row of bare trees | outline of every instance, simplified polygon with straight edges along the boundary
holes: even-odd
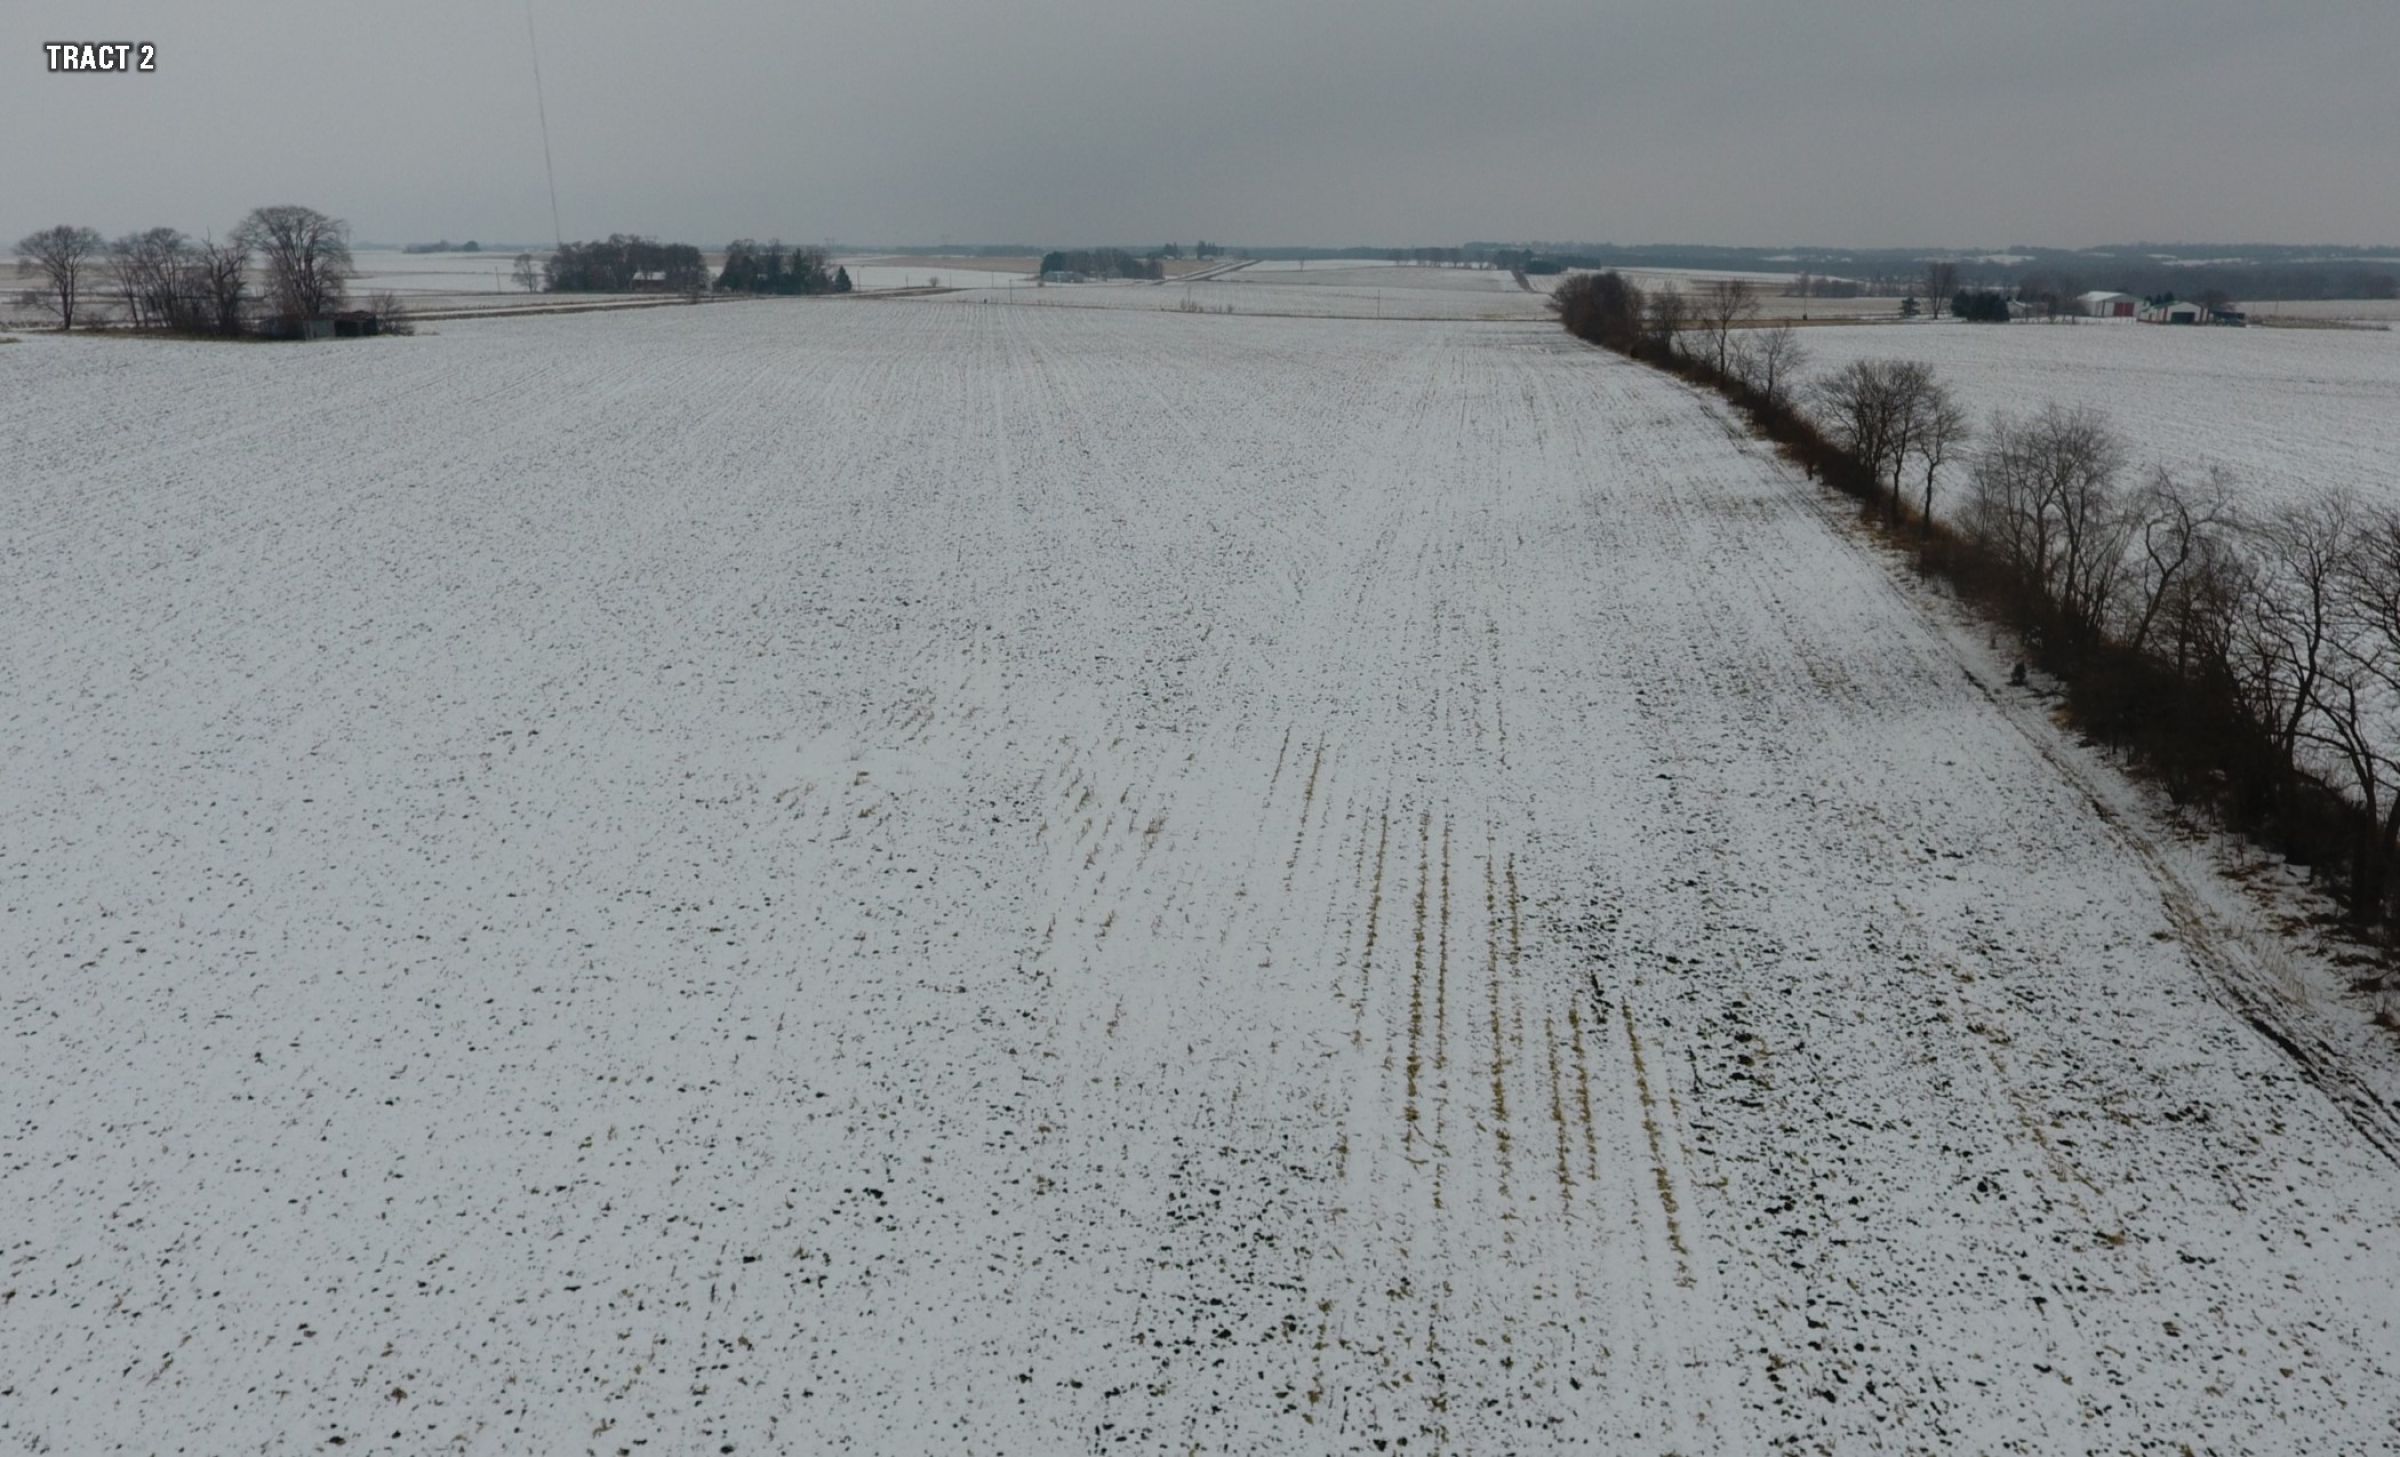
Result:
[[[137,328],[162,328],[184,333],[239,333],[247,286],[248,251],[235,241],[193,240],[174,228],[162,227],[125,235],[108,246],[115,295],[125,320]]]
[[[2369,508],[2338,492],[2247,510],[2223,471],[2183,477],[2161,468],[2138,474],[2123,440],[2099,411],[2054,406],[2030,415],[1997,414],[1978,428],[1930,366],[1907,360],[1856,361],[1801,391],[1794,382],[1807,357],[1788,330],[1747,329],[1739,289],[1712,284],[1697,297],[1641,289],[1614,273],[1573,275],[1554,295],[1563,324],[1574,334],[1722,392],[1789,455],[1896,526],[1914,526],[1926,565],[2015,627],[2089,732],[2135,752],[2180,802],[2205,804],[2299,860],[2348,871],[2337,887],[2359,922],[2400,926],[2400,508]],[[1960,499],[1937,515],[1936,483],[1964,475]]]
[[[1913,483],[1921,483],[1921,519],[1933,520],[1935,491],[1940,472],[1973,434],[1966,410],[1928,364],[1900,360],[1857,360],[1817,382],[1809,392],[1812,404],[1833,443],[1854,458],[1880,489],[1888,521],[1897,525],[1905,511],[1903,492]]]
[[[2400,902],[2400,608],[2400,509],[2366,506],[2338,490],[2247,510],[2221,469],[2193,479],[2155,468],[2129,485],[2125,446],[2097,411],[2052,406],[2031,417],[1997,416],[1973,459],[1961,529],[1980,557],[2000,569],[2008,603],[2047,663],[2092,682],[2086,705],[2110,736],[2147,745],[2177,794],[2220,789],[2237,821],[2270,828],[2303,857],[2349,866],[2344,893],[2359,921],[2388,922]]]
[[[1551,306],[1568,332],[1613,350],[1750,391],[1780,411],[1792,408],[1794,386],[1809,357],[1797,331],[1786,323],[1760,329],[1761,295],[1755,283],[1740,278],[1715,279],[1689,295],[1671,285],[1646,290],[1613,271],[1571,273],[1551,295]]]
[[[186,333],[240,334],[257,328],[288,332],[302,321],[323,318],[342,307],[353,268],[347,224],[308,207],[278,205],[254,209],[224,240],[194,239],[171,226],[140,230],[109,241],[92,228],[61,224],[29,234],[15,245],[19,275],[40,281],[34,295],[69,331],[80,316],[90,321],[103,301],[114,304],[127,325]],[[397,320],[397,306],[379,299],[375,309]]]

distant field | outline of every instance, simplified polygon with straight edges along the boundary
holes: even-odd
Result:
[[[923,260],[915,259],[855,260],[844,258],[837,261],[848,273],[856,290],[865,291],[931,287],[988,287],[1005,288],[1030,282],[1032,270],[1013,270],[1003,266],[1011,260]]]
[[[2240,306],[2258,320],[2294,319],[2378,323],[2400,322],[2400,300],[2343,299],[2339,300],[2267,301],[2246,303]]]
[[[1343,260],[1322,262],[1264,261],[1245,264],[1211,278],[1185,282],[1118,282],[1047,286],[1029,299],[1020,287],[1015,302],[1059,307],[1154,310],[1334,318],[1511,321],[1529,321],[1549,318],[1547,296],[1521,288],[1510,273],[1497,270],[1395,265],[1377,261]]]
[[[1952,383],[1979,418],[1995,410],[2030,412],[2048,403],[2093,405],[2107,412],[2129,443],[2138,469],[2159,465],[2196,474],[2212,463],[2231,471],[2244,500],[2261,505],[2341,486],[2379,503],[2400,506],[2400,333],[2327,330],[2183,329],[2128,323],[1985,326],[1944,321],[1891,327],[1810,330],[1811,377],[1821,376],[1857,358],[1896,357],[1927,361]]]
[[[1243,265],[1242,271],[1255,277],[1276,273],[1327,274],[1367,268],[1385,268],[1399,266],[1387,259],[1266,259],[1252,261]]]
[[[538,291],[530,294],[516,285],[512,276],[516,254],[513,250],[476,253],[411,254],[381,251],[359,251],[353,255],[357,273],[349,289],[359,299],[387,291],[418,311],[490,310],[523,307],[544,299]],[[598,296],[578,295],[577,302],[597,301]]]
[[[868,255],[841,255],[840,261],[847,266],[887,266],[923,272],[932,271],[986,272],[1001,274],[1030,274],[1039,268],[1039,256]]]

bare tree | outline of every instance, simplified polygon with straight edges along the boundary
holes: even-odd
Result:
[[[268,273],[269,297],[275,309],[287,322],[318,318],[333,311],[343,300],[352,267],[347,224],[307,207],[285,205],[257,208],[234,230],[234,242],[261,256]]]
[[[2344,580],[2357,532],[2355,509],[2346,497],[2335,495],[2278,510],[2249,535],[2258,559],[2237,629],[2236,687],[2251,717],[2266,729],[2278,776],[2286,781],[2300,766],[2300,746],[2311,739],[2310,713],[2330,698],[2323,678],[2337,662],[2345,619]]]
[[[1813,394],[1829,439],[1864,469],[1877,488],[1889,488],[1896,515],[1900,474],[1911,450],[1911,400],[1921,378],[1928,376],[1925,366],[1897,360],[1857,360],[1818,382]]]
[[[1730,372],[1735,331],[1756,317],[1760,308],[1756,286],[1745,279],[1718,279],[1710,282],[1695,300],[1695,312],[1707,337],[1716,370],[1721,374]]]
[[[247,293],[248,250],[230,240],[223,242],[208,241],[197,246],[192,255],[189,273],[203,306],[206,325],[227,336],[241,332],[243,310]]]
[[[2045,591],[2050,551],[2050,525],[2027,428],[2020,419],[2001,412],[1993,417],[1971,471],[1969,495],[1963,517],[1968,535],[1994,554],[2022,584]]]
[[[2097,641],[2111,609],[2125,563],[2129,525],[2120,507],[2115,483],[2124,461],[2124,446],[2099,413],[2086,409],[2062,412],[2051,410],[2036,418],[2036,443],[2043,484],[2057,527],[2056,571],[2052,579],[2052,598],[2065,631],[2069,653],[2079,652]]]
[[[539,289],[541,277],[534,257],[529,251],[516,255],[513,267],[513,278],[521,290],[530,293]]]
[[[2243,613],[2252,593],[2258,567],[2246,544],[2248,526],[2230,515],[2211,530],[2200,532],[2193,557],[2175,576],[2148,644],[2154,657],[2171,665],[2181,681],[2199,685],[2231,702],[2239,702],[2234,689]]]
[[[2400,847],[2400,748],[2390,710],[2400,699],[2400,512],[2387,507],[2364,516],[2356,525],[2337,574],[2345,629],[2336,635],[2335,667],[2322,678],[2315,698],[2327,741],[2348,771],[2350,787],[2367,811],[2368,835],[2353,856],[2351,898],[2353,913],[2368,921],[2385,919],[2391,870]]]
[[[1929,423],[1928,403],[1937,386],[1931,366],[1918,361],[1885,361],[1883,373],[1889,396],[1887,510],[1887,520],[1896,527],[1901,519],[1906,470],[1920,452]]]
[[[123,236],[109,245],[118,294],[125,306],[127,318],[135,327],[194,328],[199,311],[192,300],[189,272],[192,248],[189,239],[172,227],[161,227]]]
[[[407,336],[415,334],[415,325],[402,301],[396,293],[386,290],[372,296],[368,304],[368,310],[374,317],[378,330],[384,334]]]
[[[2123,638],[2135,654],[2148,653],[2163,622],[2173,637],[2176,651],[2171,660],[2179,677],[2189,674],[2188,636],[2177,630],[2183,614],[2193,610],[2195,583],[2230,547],[2228,534],[2237,524],[2230,511],[2231,487],[2221,472],[2212,469],[2199,489],[2188,488],[2161,467],[2129,504],[2133,583],[2138,592]]]
[[[1671,284],[1664,284],[1644,295],[1644,344],[1660,358],[1670,358],[1678,351],[1680,334],[1690,319],[1689,301]]]
[[[109,281],[113,284],[113,291],[128,323],[137,330],[143,326],[148,295],[145,285],[142,253],[144,234],[126,234],[108,244]]]
[[[1742,374],[1748,385],[1771,405],[1780,408],[1790,404],[1791,382],[1806,365],[1809,355],[1796,330],[1789,323],[1753,333],[1741,355]]]
[[[1959,286],[1959,270],[1955,261],[1930,261],[1925,268],[1924,281],[1933,316],[1939,318]]]
[[[95,259],[102,253],[104,245],[100,234],[92,228],[59,225],[27,235],[15,245],[20,276],[39,275],[45,282],[46,303],[59,317],[61,331],[71,330],[78,304],[92,284]]]
[[[1965,520],[1967,531],[2012,569],[2029,598],[2024,605],[2056,630],[2053,647],[2073,656],[2097,643],[2125,569],[2131,522],[2114,485],[2124,459],[2124,447],[2097,411],[2052,406],[2029,418],[1996,416],[1976,459]]]
[[[1969,416],[1952,392],[1927,369],[1910,404],[1916,422],[1908,444],[1923,467],[1922,523],[1929,533],[1933,522],[1934,497],[1938,473],[1949,458],[1972,437],[1972,425]]]

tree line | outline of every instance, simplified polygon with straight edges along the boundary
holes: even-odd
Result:
[[[591,242],[563,243],[542,264],[545,288],[553,292],[632,292],[647,288],[694,295],[707,289],[710,281],[706,260],[697,246],[684,243],[661,243],[649,238],[619,233]],[[525,282],[530,268],[521,268],[518,281]]]
[[[1079,273],[1094,278],[1120,278],[1155,281],[1164,277],[1163,267],[1157,257],[1142,258],[1122,248],[1102,247],[1070,250],[1053,250],[1042,255],[1039,270],[1040,274]],[[1213,256],[1214,244],[1202,244],[1212,252],[1204,256]]]
[[[522,288],[565,293],[669,292],[696,299],[711,292],[782,295],[850,292],[852,285],[846,269],[833,266],[823,248],[785,245],[781,240],[738,239],[727,245],[723,262],[713,276],[702,249],[689,243],[662,243],[647,237],[619,233],[600,240],[564,244],[539,262],[530,254],[518,255],[514,277]]]
[[[38,281],[27,297],[56,317],[61,331],[112,317],[132,327],[196,335],[296,335],[307,321],[322,319],[342,309],[353,270],[347,223],[296,204],[255,208],[223,239],[194,239],[172,227],[155,227],[108,240],[93,228],[63,224],[28,234],[15,244],[19,276]],[[385,332],[405,332],[405,312],[388,292],[370,300],[365,310]]]
[[[846,269],[832,265],[824,249],[808,246],[788,247],[775,239],[762,244],[743,238],[730,243],[715,286],[720,291],[783,295],[797,294],[848,293],[853,289]]]
[[[2202,808],[2299,862],[2320,868],[2356,923],[2392,929],[2400,908],[2400,507],[2363,504],[2340,489],[2254,506],[2221,469],[2197,476],[2137,466],[2121,436],[2099,410],[2058,406],[1974,423],[1928,364],[1896,359],[1857,361],[1804,388],[1797,381],[1807,355],[1790,329],[1745,330],[1744,288],[1720,283],[1695,296],[1641,289],[1613,272],[1572,276],[1555,294],[1557,314],[1570,334],[1716,390],[1811,475],[1856,498],[1898,538],[1914,540],[1920,565],[2014,628],[2035,665],[2056,680],[2081,728],[2144,763],[2178,804]],[[1937,483],[1964,474],[1962,498],[1937,515]]]

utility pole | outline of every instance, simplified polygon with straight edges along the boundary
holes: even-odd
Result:
[[[550,139],[547,128],[546,109],[538,57],[538,51],[531,0],[525,0],[525,11],[540,127],[544,150],[545,168],[554,227],[554,243],[563,253],[563,228],[560,223]]]

